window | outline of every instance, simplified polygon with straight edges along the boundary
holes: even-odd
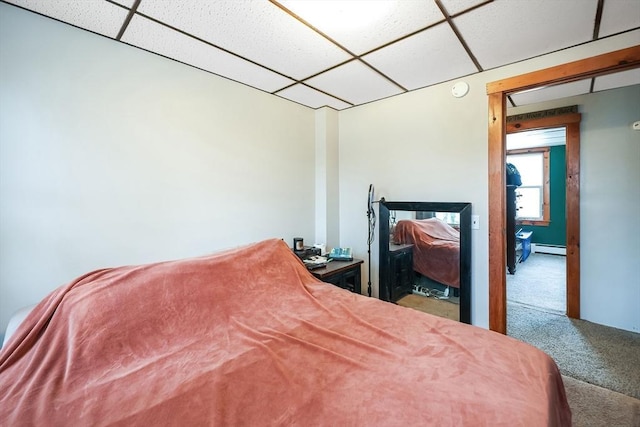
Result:
[[[455,227],[459,227],[460,223],[460,219],[459,214],[458,212],[436,212],[435,217],[447,223],[455,228]]]
[[[513,164],[518,170],[521,176],[522,185],[516,189],[517,210],[516,218],[521,224],[536,225],[548,225],[550,221],[549,214],[550,210],[549,199],[549,147],[542,147],[520,150],[515,150],[507,151],[507,162]]]

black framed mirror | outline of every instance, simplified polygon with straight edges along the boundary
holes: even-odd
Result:
[[[425,298],[419,310],[471,324],[471,203],[417,202],[387,201],[382,198],[379,205],[379,298],[386,301],[403,305],[402,300],[406,297],[417,295]]]

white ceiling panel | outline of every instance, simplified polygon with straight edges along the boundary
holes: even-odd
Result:
[[[487,0],[440,0],[449,15],[452,16],[469,9],[480,4],[487,2]]]
[[[411,90],[474,73],[477,69],[450,27],[445,24],[440,24],[412,37],[393,44],[363,57],[364,60],[407,89]]]
[[[599,33],[599,37],[603,37],[627,30],[631,28],[636,28],[640,27],[640,0],[606,0],[604,4]]]
[[[537,103],[589,93],[590,89],[591,81],[590,79],[580,80],[580,81],[531,90],[511,95],[512,101],[518,106]]]
[[[404,92],[399,87],[383,77],[365,65],[361,61],[355,60],[335,68],[305,82],[326,93],[339,94],[341,99],[354,104],[360,104],[398,94]]]
[[[103,0],[68,0],[64,1],[60,0],[54,1],[30,0],[8,0],[8,2],[47,16],[79,27],[87,30],[113,38],[117,36],[126,18],[128,11],[121,7],[109,3]]]
[[[599,91],[628,86],[636,85],[640,84],[640,68],[630,70],[598,77],[595,80],[594,87],[594,91]],[[640,109],[640,100],[638,100],[638,106]]]
[[[478,71],[472,58],[476,58],[484,71],[593,41],[593,35],[599,23],[597,38],[630,31],[625,37],[640,31],[640,0],[182,0],[0,0],[38,13],[115,39],[134,4],[139,5],[122,38],[124,42],[313,108],[327,105],[337,109],[343,109],[472,74]],[[587,82],[511,96],[518,105],[638,83],[638,71],[620,76],[606,76],[595,80],[594,88],[585,86]],[[603,5],[601,20],[596,16],[598,3]]]
[[[486,70],[589,41],[593,35],[593,26],[598,0],[529,0],[525,1],[497,0],[453,20],[482,67]]]
[[[123,36],[122,41],[185,63],[269,92],[273,92],[288,85],[293,84],[294,81],[239,58],[179,32],[173,31],[162,25],[140,16],[134,16]]]
[[[356,55],[360,55],[441,21],[445,18],[434,2],[419,0],[348,0],[328,2],[324,0],[282,0],[278,2]]]
[[[336,99],[323,93],[302,84],[298,84],[278,92],[277,95],[312,108],[319,108],[325,106],[331,107],[337,110],[341,110],[350,107],[351,105]]]
[[[140,12],[237,54],[293,78],[303,79],[351,58],[348,54],[278,8],[267,1],[207,0],[165,0],[163,1],[142,1],[138,9]]]

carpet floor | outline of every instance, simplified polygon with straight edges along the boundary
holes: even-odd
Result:
[[[572,319],[565,316],[566,294],[565,257],[561,256],[535,253],[531,255],[525,262],[518,265],[515,275],[507,275],[507,334],[515,338],[533,345],[549,354],[557,363],[562,373],[576,379],[640,399],[640,334],[609,327],[582,320]]]
[[[572,412],[572,426],[577,427],[640,427],[640,400],[600,387],[589,384],[567,376],[562,376],[568,402]]]
[[[582,320],[574,319],[561,315],[536,309],[515,303],[509,303],[507,309],[507,335],[528,343],[544,351],[555,360],[562,374],[640,399],[640,334],[605,326]]]
[[[425,297],[420,295],[410,294],[403,297],[397,301],[397,304],[406,307],[420,311],[433,314],[437,316],[444,317],[453,320],[459,321],[460,318],[459,313],[459,304],[453,303],[448,300],[439,300],[432,297]]]
[[[506,274],[507,288],[507,300],[518,303],[563,313],[566,313],[566,257],[557,255],[535,253],[530,255],[525,262],[518,264],[514,275]]]

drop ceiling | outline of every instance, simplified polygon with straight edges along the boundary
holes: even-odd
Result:
[[[640,0],[402,0],[398,1],[232,0],[2,0],[28,10],[235,81],[315,109],[325,106],[341,110],[476,73],[640,28]],[[511,96],[509,100],[514,106],[640,83],[640,69]]]

